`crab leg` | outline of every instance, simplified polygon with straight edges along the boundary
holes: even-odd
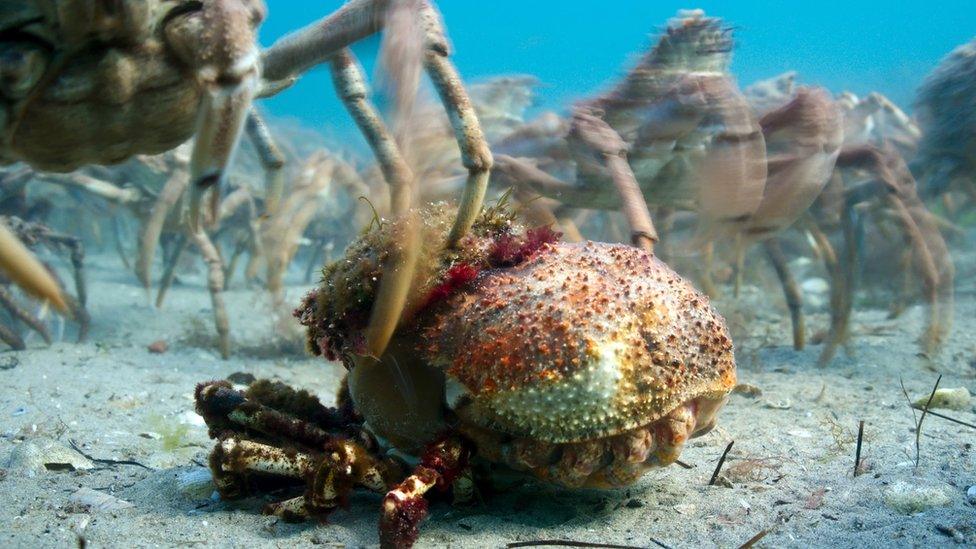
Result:
[[[412,202],[413,174],[404,160],[394,139],[367,98],[367,90],[359,65],[348,50],[342,50],[332,59],[332,75],[334,84],[345,105],[367,138],[376,156],[391,192],[391,209],[394,215],[413,215],[408,213]],[[406,304],[419,253],[419,235],[416,230],[416,219],[405,224],[404,234],[396,249],[391,251],[390,257],[383,270],[383,282],[379,290],[366,335],[367,349],[371,356],[380,356],[385,349],[399,321]]]
[[[805,343],[805,323],[802,311],[802,296],[796,282],[790,270],[778,240],[771,238],[763,242],[767,257],[775,270],[783,288],[784,294],[790,312],[793,331],[794,350],[803,350]]]
[[[223,296],[223,263],[219,254],[212,241],[204,231],[201,229],[189,235],[199,250],[208,268],[207,282],[211,298],[215,324],[219,340],[219,348],[222,358],[227,359],[230,355],[230,346],[229,323]]]
[[[5,219],[0,219],[0,271],[7,275],[12,281],[30,294],[48,301],[61,312],[67,312],[69,309],[59,286],[54,278],[48,271],[12,232],[7,226]]]
[[[623,212],[630,226],[632,244],[653,254],[654,245],[659,240],[648,207],[635,176],[626,159],[627,145],[619,135],[603,120],[583,110],[579,110],[575,113],[571,134],[577,136],[586,144],[602,155],[621,200]]]
[[[139,251],[136,263],[136,275],[145,288],[149,289],[151,282],[151,271],[156,249],[167,218],[170,212],[184,192],[189,184],[189,180],[177,172],[167,180],[152,207],[149,217],[144,223],[143,229],[139,239]]]
[[[818,361],[818,366],[825,366],[834,356],[839,345],[848,342],[850,319],[853,307],[853,296],[856,279],[857,261],[855,214],[852,201],[846,200],[842,203],[841,223],[844,240],[843,256],[839,261],[826,237],[813,221],[811,232],[824,252],[824,261],[831,278],[830,316],[831,320],[829,331]]]
[[[271,213],[276,210],[283,194],[284,184],[284,174],[283,169],[286,162],[284,155],[276,144],[266,123],[256,109],[252,108],[247,115],[245,130],[256,150],[259,158],[266,171],[266,178],[265,211]]]
[[[42,337],[46,344],[50,345],[52,341],[49,331],[42,321],[19,305],[7,289],[0,286],[0,305],[10,313],[14,317],[25,323]]]
[[[189,243],[189,238],[184,235],[180,235],[174,248],[167,259],[160,285],[157,295],[155,304],[157,308],[161,308],[164,301],[165,297],[175,278],[175,271]]]
[[[26,344],[20,336],[10,328],[1,322],[0,323],[0,339],[14,350],[22,350],[26,349]]]
[[[838,160],[839,165],[865,168],[880,180],[884,194],[911,246],[916,268],[924,283],[926,300],[930,308],[929,323],[922,341],[925,351],[932,353],[951,328],[953,301],[953,287],[954,269],[951,257],[936,224],[916,193],[915,182],[907,167],[897,154],[890,151],[865,146],[844,150]],[[863,186],[859,191],[871,190],[874,185]],[[850,199],[857,200],[856,193]]]
[[[467,467],[472,451],[470,444],[458,436],[449,436],[427,447],[412,475],[388,492],[383,501],[379,532],[382,547],[409,547],[415,543],[419,534],[418,529],[419,524],[427,514],[427,503],[423,496],[434,487],[448,489]]]
[[[455,247],[470,228],[481,209],[487,187],[493,160],[473,107],[454,66],[447,58],[447,45],[439,26],[438,16],[428,5],[425,10],[427,14],[426,20],[431,27],[428,31],[428,40],[435,35],[443,42],[429,47],[425,61],[425,67],[447,110],[461,153],[463,163],[469,173],[460,203],[458,214],[448,238],[448,247]]]
[[[376,157],[385,179],[391,190],[391,209],[394,215],[401,215],[412,206],[413,173],[405,161],[392,134],[388,130],[379,114],[369,100],[367,87],[359,64],[350,50],[344,48],[332,58],[331,69],[334,86],[347,109],[365,136]]]
[[[243,495],[244,488],[243,477],[250,471],[307,480],[309,485],[305,496],[269,505],[265,512],[290,519],[326,514],[342,502],[354,484],[384,494],[392,485],[391,479],[400,472],[395,464],[373,456],[369,449],[376,444],[358,425],[347,405],[337,409],[323,407],[315,397],[303,391],[296,391],[282,384],[261,380],[253,383],[246,393],[233,390],[228,382],[220,381],[202,384],[196,390],[197,410],[207,422],[212,436],[222,439],[212,453],[210,463],[222,495],[229,498]],[[242,439],[238,436],[225,436],[241,428],[263,435],[274,441],[283,441],[299,445],[297,449],[284,450],[274,445]],[[349,432],[361,439],[362,443],[331,434],[326,429]]]
[[[112,215],[112,220],[113,234],[115,249],[124,267],[128,272],[132,267],[123,245],[122,230],[120,216],[116,215]]]
[[[262,53],[263,78],[268,81],[286,80],[328,60],[340,50],[351,44],[378,32],[382,29],[386,11],[390,4],[390,0],[352,0],[330,15],[280,39]]]

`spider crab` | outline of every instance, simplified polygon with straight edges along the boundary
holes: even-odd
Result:
[[[209,460],[216,484],[223,497],[240,497],[271,475],[290,478],[307,489],[303,495],[268,506],[265,511],[289,519],[328,516],[357,487],[384,494],[379,538],[384,546],[410,546],[427,509],[424,493],[449,489],[473,461],[486,460],[565,487],[617,487],[629,485],[650,468],[674,463],[687,439],[708,432],[735,381],[734,357],[724,321],[708,306],[708,300],[651,254],[637,248],[597,243],[560,244],[548,229],[521,231],[491,210],[480,216],[457,249],[445,248],[450,211],[436,206],[423,212],[422,240],[442,249],[435,257],[435,267],[409,282],[412,295],[387,347],[375,356],[376,316],[390,271],[383,266],[411,240],[409,222],[402,219],[371,231],[351,246],[344,258],[326,268],[321,288],[308,295],[296,312],[307,331],[312,352],[341,361],[349,369],[335,408],[326,408],[312,395],[262,380],[241,391],[220,380],[197,387],[197,408],[219,441]],[[390,446],[415,457],[413,470],[386,453]]]
[[[397,211],[393,221],[376,224],[348,248],[344,257],[324,268],[322,284],[295,310],[314,354],[341,361],[348,371],[335,408],[324,407],[312,394],[261,380],[241,392],[225,381],[204,382],[196,389],[196,405],[218,442],[209,460],[220,494],[237,498],[277,477],[305,487],[304,494],[266,507],[266,511],[287,519],[325,518],[358,487],[384,494],[379,531],[382,546],[412,546],[428,506],[425,496],[451,488],[478,461],[493,463],[566,487],[613,487],[630,485],[648,469],[674,463],[687,439],[709,431],[735,382],[734,353],[725,323],[705,297],[653,255],[653,225],[644,202],[631,200],[638,185],[623,166],[625,146],[604,122],[592,118],[578,133],[610,166],[616,187],[628,200],[627,214],[641,248],[590,242],[565,244],[547,226],[524,231],[504,204],[482,209],[482,197],[457,209],[440,204]],[[491,156],[473,113],[469,119],[470,150],[488,165]],[[390,448],[409,455],[412,467],[389,452]],[[472,223],[459,222],[474,207]],[[402,159],[394,143],[388,151]]]
[[[920,124],[925,129],[919,148],[919,156],[913,167],[918,166],[919,177],[926,182],[926,192],[931,195],[958,189],[973,197],[976,179],[976,105],[976,38],[950,52],[928,76],[918,93],[917,102]]]
[[[195,136],[188,180],[174,182],[157,203],[161,218],[189,190],[189,235],[206,257],[214,254],[213,242],[200,225],[200,209],[206,192],[215,188],[210,203],[211,220],[218,218],[220,186],[242,134],[249,134],[270,173],[266,209],[273,211],[281,191],[282,158],[252,108],[253,100],[283,91],[304,72],[324,62],[331,66],[338,93],[374,148],[386,176],[397,179],[393,200],[401,211],[409,203],[410,187],[403,164],[389,152],[393,138],[369,101],[360,68],[347,47],[357,41],[386,29],[383,49],[388,68],[403,77],[393,79],[396,95],[408,97],[422,67],[428,72],[448,113],[463,148],[470,125],[470,105],[448,56],[450,49],[434,5],[426,0],[352,0],[327,17],[285,37],[261,51],[255,36],[266,11],[262,0],[160,0],[138,1],[100,0],[15,0],[4,3],[0,18],[0,164],[21,161],[41,170],[66,172],[87,164],[120,162],[135,155],[165,152]],[[19,283],[56,303],[63,302],[56,285],[37,264],[5,248],[0,251],[0,269],[18,273]],[[464,160],[473,182],[464,203],[471,204],[486,188],[489,165],[473,163],[478,157],[467,153]],[[457,229],[463,233],[478,211],[463,207]],[[6,227],[0,225],[4,239],[14,237]]]
[[[935,305],[952,283],[943,266],[948,257],[938,251],[941,235],[929,232],[924,207],[914,194],[914,181],[905,180],[893,154],[867,143],[849,143],[843,110],[823,89],[794,87],[791,74],[763,84],[751,94],[766,111],[757,112],[727,73],[733,45],[730,28],[699,10],[678,12],[656,44],[612,90],[576,106],[571,120],[564,124],[533,124],[496,144],[496,180],[554,200],[560,210],[579,208],[615,210],[635,202],[647,202],[664,210],[683,209],[695,211],[699,219],[696,242],[705,246],[704,288],[713,294],[709,273],[715,239],[733,239],[739,274],[747,246],[761,242],[781,281],[791,314],[795,348],[805,346],[805,329],[801,311],[802,299],[775,236],[801,219],[807,225],[809,209],[828,186],[838,168],[866,171],[883,184],[860,185],[848,198],[851,204],[881,197],[896,210],[926,284],[926,298]],[[600,120],[626,144],[625,160],[618,168],[630,171],[639,191],[626,200],[613,190],[614,172],[580,135],[579,127]],[[836,283],[830,332],[820,360],[826,363],[846,336],[853,285]],[[934,305],[926,345],[937,343],[947,330],[944,314]],[[647,241],[657,240],[657,234],[644,229]],[[829,267],[841,278],[837,260]]]

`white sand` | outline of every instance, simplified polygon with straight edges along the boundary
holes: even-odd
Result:
[[[922,307],[911,308],[900,320],[886,320],[882,311],[862,311],[855,315],[855,357],[840,356],[829,368],[816,369],[817,345],[797,354],[788,347],[788,321],[777,293],[774,302],[748,298],[744,301],[763,312],[738,339],[740,381],[761,388],[761,397],[733,396],[714,432],[692,442],[680,458],[695,468],[672,467],[652,472],[627,491],[562,491],[529,482],[507,482],[481,504],[460,508],[437,503],[422,530],[420,546],[501,547],[510,542],[553,538],[652,547],[651,537],[672,547],[738,546],[762,530],[771,530],[759,547],[864,547],[941,546],[957,542],[976,544],[976,507],[967,502],[966,489],[976,483],[976,431],[929,416],[923,426],[921,465],[915,470],[913,419],[898,382],[901,376],[914,399],[930,390],[938,374],[916,353]],[[93,329],[88,344],[59,343],[45,349],[36,339],[28,352],[0,352],[4,381],[0,396],[0,467],[17,446],[50,440],[73,441],[94,458],[137,461],[149,467],[99,465],[88,471],[35,471],[11,466],[0,475],[0,545],[10,547],[68,547],[82,535],[89,547],[377,545],[378,496],[353,497],[350,509],[337,511],[327,524],[285,524],[259,514],[267,498],[225,503],[211,498],[208,484],[183,489],[180,484],[199,475],[211,445],[201,421],[192,412],[192,389],[197,382],[243,371],[315,390],[329,403],[343,373],[338,366],[299,357],[256,359],[241,353],[226,361],[184,339],[196,328],[210,328],[209,300],[200,277],[186,277],[161,311],[147,306],[144,293],[111,255],[89,259]],[[934,367],[944,374],[942,386],[976,388],[976,302],[963,281],[958,296],[955,333]],[[270,324],[263,292],[238,287],[227,294],[235,341],[253,351],[269,340]],[[853,479],[854,435],[861,419],[866,422],[863,452],[869,471]],[[723,449],[732,438],[736,442],[722,474],[732,486],[705,486]],[[895,510],[919,506],[919,493],[938,505],[910,516]],[[160,338],[170,342],[168,353],[150,355],[146,345]],[[114,496],[133,506],[110,499],[93,506],[86,488]],[[972,280],[973,262],[957,266],[959,281]],[[809,317],[811,331],[825,327],[823,311]],[[973,409],[948,414],[976,424]],[[756,348],[771,337],[780,347]],[[289,300],[296,302],[303,289],[292,289]]]

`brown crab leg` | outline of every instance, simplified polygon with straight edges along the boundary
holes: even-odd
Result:
[[[580,137],[583,142],[602,155],[621,200],[623,212],[630,226],[632,244],[652,254],[658,236],[653,224],[648,207],[635,176],[626,158],[627,145],[623,140],[605,121],[579,108],[574,116],[571,134]]]
[[[212,453],[210,463],[221,494],[228,498],[243,495],[243,476],[252,472],[272,474],[309,481],[307,495],[267,506],[265,512],[291,519],[325,515],[343,501],[352,487],[356,485],[384,494],[392,485],[391,479],[399,475],[399,467],[395,463],[375,457],[368,448],[375,447],[375,442],[361,430],[347,408],[326,408],[307,392],[294,390],[282,384],[261,380],[253,383],[246,393],[233,390],[228,382],[223,381],[201,384],[196,391],[197,411],[205,418],[213,437],[223,437]],[[225,437],[225,433],[236,431],[235,426],[261,433],[270,439],[299,445],[299,449],[283,449],[269,444],[243,439],[239,436]],[[359,442],[331,434],[322,427],[358,434]]]
[[[406,305],[419,253],[420,244],[416,217],[409,212],[413,197],[413,174],[403,158],[397,144],[373,106],[369,103],[364,79],[358,63],[348,50],[342,50],[332,60],[332,77],[339,94],[350,113],[366,137],[372,148],[390,189],[391,199],[391,210],[394,215],[408,215],[408,220],[403,226],[403,234],[393,249],[383,269],[383,281],[379,289],[366,334],[366,348],[370,356],[381,356],[394,332]]]
[[[426,10],[428,16],[424,19],[429,22],[428,41],[434,35],[442,41],[435,47],[430,47],[426,55],[425,67],[448,113],[460,150],[463,163],[469,173],[461,199],[457,216],[448,237],[447,247],[456,247],[467,232],[480,212],[487,189],[493,159],[473,107],[455,68],[447,57],[447,45],[439,26],[438,15],[427,5]]]
[[[838,161],[838,165],[858,167],[869,170],[883,185],[883,192],[912,248],[916,269],[923,280],[926,299],[930,308],[929,323],[922,341],[925,351],[931,353],[943,339],[951,326],[953,301],[952,281],[955,275],[951,257],[936,224],[917,195],[914,179],[903,160],[894,151],[865,146],[843,150]],[[870,190],[871,186],[861,188]]]
[[[837,352],[837,347],[846,342],[850,336],[850,320],[853,303],[855,276],[857,269],[857,254],[854,213],[854,199],[850,196],[845,196],[840,202],[840,218],[844,244],[843,255],[839,257],[815,218],[809,214],[805,214],[806,225],[821,252],[824,265],[830,277],[830,327],[822,349],[817,360],[817,365],[822,367],[827,365]],[[828,185],[828,190],[837,189],[843,194],[844,181],[840,172],[834,172]]]
[[[206,233],[201,229],[189,235],[200,252],[207,266],[208,274],[207,281],[212,303],[215,324],[218,336],[220,355],[226,360],[230,355],[230,344],[229,323],[223,296],[223,262],[214,244]]]
[[[368,90],[359,64],[350,50],[344,49],[333,57],[331,63],[333,83],[345,106],[365,136],[378,162],[391,193],[391,209],[394,216],[401,215],[411,207],[413,191],[413,174],[403,157],[396,142],[368,97]]]
[[[78,303],[82,308],[87,304],[87,287],[84,269],[84,258],[85,252],[84,247],[80,238],[53,231],[47,231],[44,236],[48,241],[68,248],[70,255],[70,260],[72,267],[72,272]]]
[[[189,179],[177,172],[167,180],[152,207],[149,217],[145,220],[142,232],[139,239],[139,250],[135,270],[137,276],[144,288],[149,289],[151,284],[151,272],[157,246],[167,218],[172,209],[183,194],[189,184]]]
[[[163,275],[160,282],[160,287],[157,293],[155,304],[157,308],[161,308],[165,298],[175,278],[176,270],[185,251],[189,244],[189,238],[184,235],[180,235],[174,248],[167,259]]]
[[[390,0],[352,0],[330,15],[280,39],[262,53],[263,78],[269,81],[275,81],[288,79],[326,61],[342,49],[353,43],[378,32],[382,29],[386,11],[390,4]]]
[[[763,242],[767,257],[775,270],[783,288],[784,294],[790,313],[793,332],[794,349],[801,350],[805,347],[805,323],[802,311],[802,295],[794,277],[790,271],[786,258],[777,239],[771,238]]]
[[[124,267],[127,271],[132,268],[127,254],[124,248],[123,239],[121,234],[122,230],[120,216],[114,215],[111,217],[113,230],[114,246],[116,251]]]

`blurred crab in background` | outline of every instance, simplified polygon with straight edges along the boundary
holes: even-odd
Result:
[[[211,223],[220,217],[220,185],[242,134],[248,133],[270,172],[265,209],[273,213],[281,195],[281,161],[266,129],[251,109],[252,101],[284,90],[309,68],[326,62],[332,66],[339,94],[374,148],[386,175],[397,179],[393,211],[405,210],[412,190],[403,170],[387,153],[394,136],[378,123],[378,115],[366,98],[366,88],[358,66],[347,45],[385,29],[382,54],[387,68],[398,76],[391,79],[398,104],[408,102],[422,67],[428,71],[460,137],[469,123],[462,116],[467,98],[457,92],[458,80],[435,8],[429,1],[353,0],[326,18],[289,35],[262,51],[256,43],[256,29],[266,15],[262,0],[153,1],[61,0],[17,0],[5,3],[0,24],[4,37],[0,42],[0,163],[22,161],[40,170],[67,172],[87,164],[118,163],[134,155],[167,152],[194,136],[188,180],[174,181],[160,192],[153,214],[157,227],[185,190],[189,190],[188,234],[210,264],[211,287],[218,286],[216,252],[210,236],[200,226],[200,209],[205,192],[215,187],[208,212]],[[481,184],[468,186],[469,192],[484,193],[488,166],[468,165],[472,180]],[[0,252],[0,269],[25,273],[28,266],[11,264],[15,256]],[[31,288],[58,288],[40,268],[20,278],[47,279]],[[477,212],[462,208],[458,229],[470,224]],[[62,297],[50,294],[45,298],[60,302]],[[465,204],[478,197],[465,195]],[[2,227],[5,237],[13,236]]]
[[[976,38],[950,52],[928,76],[919,91],[916,104],[919,122],[923,130],[923,136],[918,147],[918,155],[912,165],[914,170],[925,183],[925,196],[949,196],[950,192],[959,193],[972,204],[976,199],[976,121]],[[962,208],[950,200],[946,208],[951,212]]]
[[[672,209],[692,211],[697,215],[695,246],[704,246],[703,287],[713,295],[717,291],[709,278],[715,241],[732,239],[738,274],[749,244],[761,242],[782,283],[793,323],[794,345],[801,349],[805,345],[802,299],[776,236],[802,218],[804,226],[816,222],[807,212],[824,192],[838,167],[845,173],[866,170],[883,185],[861,185],[852,203],[882,198],[894,208],[926,287],[925,295],[933,310],[925,342],[929,349],[945,336],[947,316],[939,304],[951,299],[951,263],[941,238],[914,192],[914,182],[894,175],[898,170],[888,165],[894,152],[859,141],[872,132],[846,133],[844,109],[822,89],[795,87],[792,73],[753,86],[747,99],[727,73],[733,44],[731,30],[699,10],[678,13],[654,47],[611,91],[577,105],[571,120],[564,124],[540,123],[496,144],[496,181],[517,186],[556,201],[554,217],[562,217],[561,211],[576,208],[616,209],[626,205],[613,190],[611,171],[578,135],[577,127],[595,118],[606,122],[627,145],[626,158],[642,193],[634,197],[659,207],[668,234]],[[819,254],[827,260],[833,284],[831,328],[820,361],[830,360],[838,344],[846,339],[853,283],[843,282],[845,255],[838,260],[832,249]],[[869,101],[879,106],[874,114],[885,113],[884,124],[904,123],[906,134],[913,135],[910,119],[878,94]],[[838,183],[827,196],[850,192]],[[820,247],[830,242],[819,238]]]
[[[953,301],[953,264],[940,229],[940,219],[931,213],[919,197],[915,180],[905,161],[914,156],[921,133],[915,122],[885,96],[875,92],[863,99],[844,91],[833,103],[842,115],[828,124],[834,132],[841,122],[843,140],[833,165],[822,175],[806,181],[820,181],[818,188],[822,192],[808,214],[803,215],[799,228],[809,235],[831,278],[831,324],[820,359],[821,364],[831,359],[838,346],[847,340],[855,286],[865,275],[865,264],[885,265],[876,269],[881,280],[890,281],[893,268],[904,272],[904,283],[892,308],[893,317],[902,311],[909,295],[915,293],[910,273],[915,270],[922,283],[922,294],[929,308],[929,323],[921,339],[926,352],[933,353],[950,330]],[[776,110],[802,96],[804,88],[795,88],[796,74],[791,72],[750,86],[744,92],[756,108],[772,109],[763,114],[761,123],[765,129]],[[787,279],[787,300],[794,318],[794,328],[802,323],[802,300],[795,283]],[[865,230],[866,213],[875,219],[879,234],[874,237]],[[839,234],[843,243],[840,256],[834,249],[826,233]],[[891,237],[892,228],[905,236],[901,241]],[[895,265],[883,260],[887,257],[902,257]],[[782,253],[767,247],[769,254]],[[823,97],[824,106],[830,104],[829,98]]]

